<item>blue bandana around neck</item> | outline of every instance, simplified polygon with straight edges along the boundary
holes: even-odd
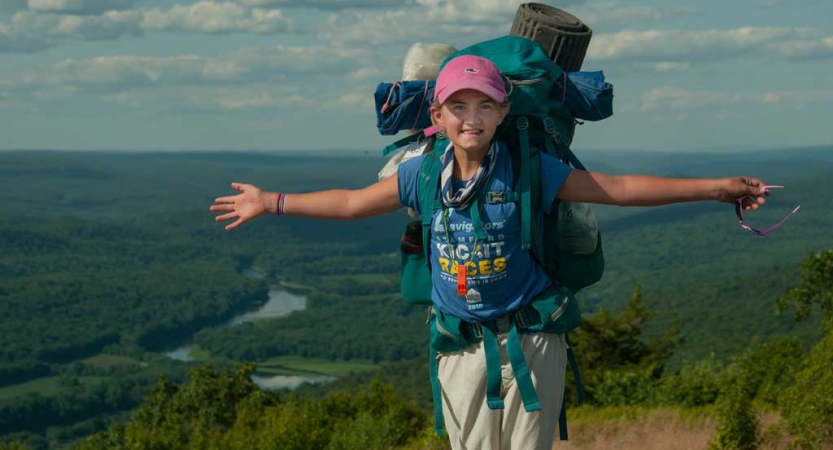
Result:
[[[464,187],[454,190],[452,187],[452,178],[454,167],[454,153],[453,144],[449,143],[442,157],[441,188],[442,197],[444,204],[448,207],[459,210],[463,210],[469,207],[475,198],[477,193],[481,191],[486,182],[494,170],[496,158],[498,153],[498,144],[493,140],[490,147],[479,168],[473,177],[466,182]]]

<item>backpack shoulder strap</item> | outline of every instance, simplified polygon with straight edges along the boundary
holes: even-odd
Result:
[[[434,139],[428,143],[429,147],[425,154],[418,176],[418,181],[417,194],[420,207],[421,220],[423,232],[423,243],[430,243],[430,233],[433,217],[433,213],[438,197],[440,175],[442,166],[440,158],[445,148],[445,141]],[[424,245],[426,257],[429,257],[430,245]]]
[[[519,151],[511,152],[512,159],[515,190],[520,196],[519,208],[520,206],[522,233],[522,248],[532,250],[534,255],[542,262],[543,248],[541,240],[541,230],[539,217],[540,213],[541,182],[540,163],[540,155],[538,150],[530,147],[529,136],[529,120],[524,116],[520,116],[516,121],[516,126],[518,131]]]

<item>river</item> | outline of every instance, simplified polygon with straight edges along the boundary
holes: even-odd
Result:
[[[218,328],[237,326],[242,323],[265,319],[283,317],[295,311],[300,311],[306,309],[306,297],[295,295],[278,286],[270,286],[267,302],[256,310],[243,313],[218,326]],[[336,378],[329,376],[287,376],[254,374],[251,379],[264,390],[283,389],[293,389],[304,383],[321,383],[331,381]],[[172,359],[185,362],[195,361],[191,354],[192,343],[190,342],[163,354]],[[256,278],[262,278],[263,274],[255,269],[247,269],[242,272],[245,277]]]

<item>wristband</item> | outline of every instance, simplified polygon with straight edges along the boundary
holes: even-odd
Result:
[[[281,193],[278,194],[277,209],[277,215],[284,215],[284,202],[287,194]]]

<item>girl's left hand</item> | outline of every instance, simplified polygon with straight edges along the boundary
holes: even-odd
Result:
[[[757,210],[760,205],[764,205],[766,201],[764,197],[769,195],[769,191],[764,188],[765,183],[758,179],[747,177],[731,177],[720,180],[722,187],[719,192],[717,200],[726,203],[736,203],[738,199],[743,198],[742,203],[744,210]]]

